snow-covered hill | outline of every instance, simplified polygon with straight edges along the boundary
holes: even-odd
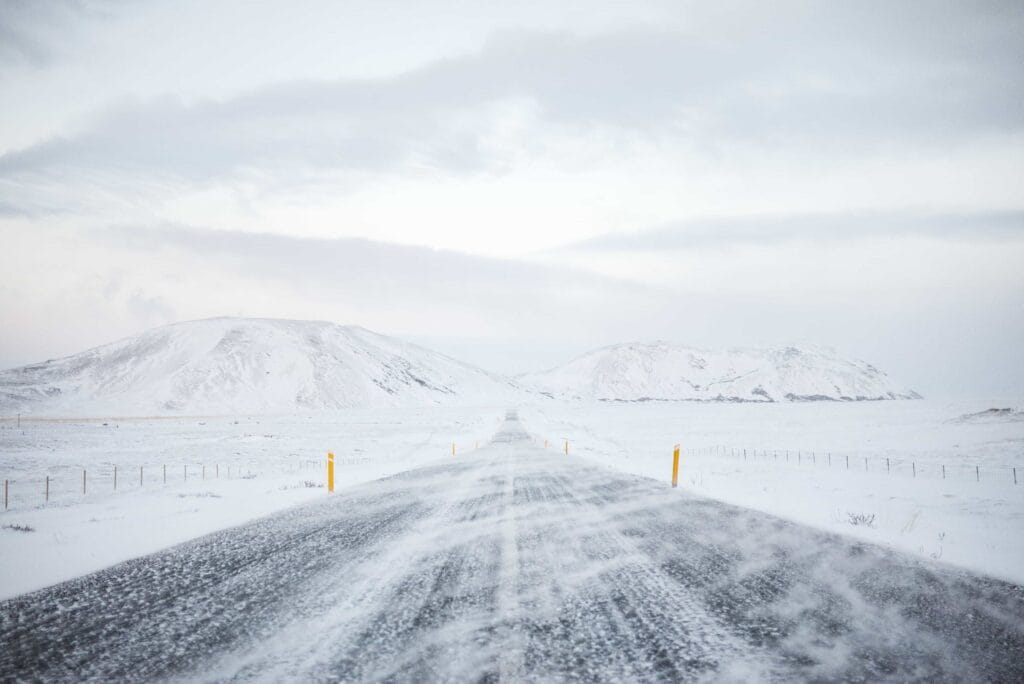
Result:
[[[355,407],[405,407],[445,404],[504,403],[517,393],[513,383],[435,352],[360,328],[323,322],[260,319],[218,318],[169,325],[65,358],[0,372],[0,414],[19,412],[53,415],[131,416],[177,414],[193,415],[282,412]]]
[[[864,362],[842,358],[831,350],[815,347],[788,347],[776,349],[732,349],[721,351],[706,351],[666,342],[620,344],[592,351],[568,363],[545,372],[520,376],[517,380],[523,385],[558,398],[617,401],[675,400],[764,402],[775,401],[908,399],[920,398],[917,392],[897,386],[880,370]]]

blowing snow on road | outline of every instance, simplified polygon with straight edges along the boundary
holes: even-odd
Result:
[[[47,680],[408,680],[746,680],[833,679],[850,680],[1021,681],[1024,649],[1024,594],[1016,587],[670,489],[664,483],[594,467],[562,452],[538,446],[511,411],[489,445],[441,464],[422,467],[350,489],[341,494],[0,604],[0,672]]]

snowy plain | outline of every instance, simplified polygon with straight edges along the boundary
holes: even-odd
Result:
[[[769,404],[667,402],[572,404],[553,402],[521,408],[520,416],[529,432],[547,437],[553,448],[564,448],[563,439],[569,438],[570,454],[628,472],[670,482],[673,444],[681,444],[679,489],[774,515],[823,530],[847,535],[1013,582],[1024,583],[1024,421],[1019,410],[1022,400],[935,400]],[[990,408],[1013,408],[1009,415],[987,414]]]
[[[963,420],[959,417],[997,407],[1021,405],[1012,401],[919,401],[752,404],[676,402],[600,403],[537,402],[519,407],[521,420],[538,444],[557,451],[568,437],[571,458],[658,480],[668,485],[673,443],[683,444],[679,496],[691,492],[1015,582],[1024,583],[1024,420],[997,416]],[[453,441],[457,457],[487,442],[504,416],[506,406],[413,409],[357,409],[289,415],[103,419],[25,419],[0,420],[0,478],[10,481],[8,509],[0,513],[0,598],[11,597],[326,496],[324,457],[329,449],[336,453],[338,489],[450,458]],[[45,476],[50,476],[50,500],[44,501]],[[87,494],[81,494],[82,470],[87,470]],[[113,482],[113,466],[118,468],[117,491]]]
[[[506,408],[435,408],[423,409],[356,409],[300,415],[77,419],[25,419],[0,419],[0,481],[8,480],[8,509],[0,509],[0,598],[7,598],[59,582],[325,496],[326,452],[334,452],[337,490],[450,457],[453,441],[461,454],[490,438]],[[86,471],[86,494],[82,493],[82,470]],[[49,502],[44,496],[49,475]]]

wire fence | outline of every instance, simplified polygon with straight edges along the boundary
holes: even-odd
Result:
[[[933,457],[918,459],[912,457],[870,456],[849,453],[739,447],[717,445],[705,447],[686,449],[685,454],[691,457],[727,458],[738,462],[765,463],[798,468],[823,468],[856,471],[892,476],[927,479],[990,482],[994,481],[1017,486],[1024,477],[1024,468],[1018,473],[1018,466],[966,462],[946,463]]]
[[[8,475],[2,482],[2,510],[21,509],[49,504],[68,504],[119,494],[165,488],[200,482],[226,480],[249,480],[301,471],[323,472],[324,461],[312,459],[288,459],[277,462],[239,463],[204,463],[198,462],[132,465],[127,467],[116,464],[92,464],[86,467],[52,466],[44,473],[25,473]],[[371,459],[362,456],[338,459],[338,466],[354,466],[370,464]]]
[[[314,480],[326,476],[326,459],[294,458],[297,454],[292,454],[287,458],[275,461],[262,460],[258,462],[236,463],[221,463],[183,462],[160,464],[138,464],[127,466],[109,463],[91,464],[85,467],[63,466],[50,466],[45,473],[13,473],[2,480],[2,510],[21,509],[43,505],[75,503],[100,497],[205,481],[230,480],[252,480],[267,476],[277,476],[291,472],[309,471]],[[451,443],[451,454],[463,454],[474,451],[487,444],[488,440],[475,439],[470,441],[463,440]],[[366,466],[374,461],[364,454],[335,458],[335,468]]]

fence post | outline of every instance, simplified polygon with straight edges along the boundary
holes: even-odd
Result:
[[[83,469],[83,476],[82,480],[83,496],[86,492],[86,471],[87,470]]]
[[[846,461],[846,469],[849,469],[849,457],[848,453],[845,457]]]
[[[828,452],[828,465],[831,466],[831,452]]]
[[[887,470],[887,475],[890,471],[890,458],[888,457],[886,458]]]
[[[140,465],[139,471],[140,477],[139,479],[141,488],[143,485],[143,466]]]
[[[49,494],[49,476],[47,475],[45,479],[45,501],[48,502]]]
[[[1015,486],[1017,484],[1017,480],[1016,467],[1013,467],[1013,478]]]
[[[916,478],[916,463],[912,461],[912,476]]]
[[[183,467],[184,471],[184,481],[188,482],[187,481],[187,465],[186,463]]]
[[[565,455],[569,455],[569,441],[566,437],[565,440],[565,448],[564,446]]]
[[[219,479],[219,463],[217,464],[215,464],[215,479]]]
[[[673,488],[677,487],[678,481],[678,474],[680,450],[680,445],[676,444],[673,448],[672,484]]]
[[[166,464],[164,464],[163,467],[163,483],[166,484]]]
[[[942,478],[945,479],[946,475],[945,465],[943,463],[942,468]]]
[[[113,488],[116,493],[117,487],[117,467],[118,466],[114,465],[113,470]]]
[[[328,452],[327,465],[327,486],[329,494],[334,492],[334,472],[335,458],[333,452]]]
[[[203,464],[202,467],[202,480],[205,480],[205,464]]]
[[[453,441],[451,450],[452,456],[455,456],[456,454],[456,445]]]
[[[9,480],[5,479],[4,482],[4,507],[6,511],[8,507],[9,485]]]
[[[866,457],[864,458],[865,466],[865,471],[869,470],[868,469],[868,458]]]
[[[976,481],[980,481],[979,465],[978,467],[976,464]]]

